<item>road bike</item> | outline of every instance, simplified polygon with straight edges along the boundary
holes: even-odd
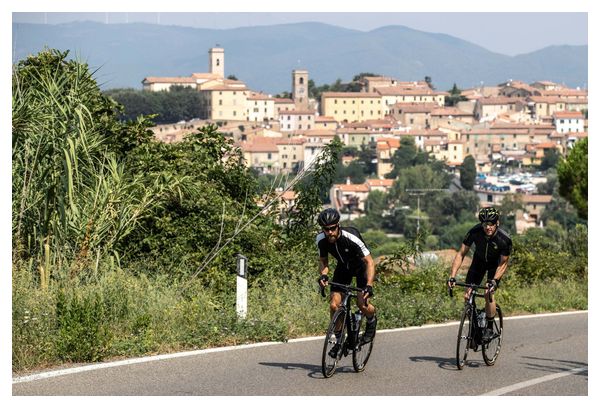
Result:
[[[365,344],[363,338],[366,325],[362,321],[366,321],[359,309],[352,313],[351,308],[351,299],[356,297],[358,292],[362,293],[363,289],[341,284],[330,282],[329,285],[337,287],[342,290],[342,301],[340,306],[333,316],[329,325],[325,338],[322,355],[322,372],[325,378],[329,378],[334,374],[337,364],[341,358],[347,356],[351,351],[352,355],[353,368],[357,372],[363,372],[371,354],[373,347],[373,340]],[[321,295],[325,298],[325,288],[321,286]],[[337,345],[338,353],[332,353],[332,349]]]
[[[476,299],[478,297],[484,298],[484,294],[479,293],[478,290],[487,290],[486,286],[456,282],[455,285],[471,289],[469,297],[465,304],[458,332],[456,352],[456,364],[459,370],[462,370],[467,360],[467,356],[470,349],[477,352],[480,345],[484,361],[489,366],[494,365],[500,352],[502,342],[503,330],[503,315],[500,307],[496,302],[496,312],[493,323],[492,330],[492,334],[486,339],[484,339],[484,331],[486,327],[485,307],[477,310]],[[452,288],[448,288],[449,295],[453,296]]]

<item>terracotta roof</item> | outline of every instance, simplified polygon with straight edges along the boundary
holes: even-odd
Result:
[[[552,200],[552,195],[546,195],[526,194],[517,194],[520,198],[524,204],[547,204],[551,202]]]
[[[394,180],[392,179],[367,179],[365,183],[372,187],[391,187],[393,184]]]
[[[301,138],[285,138],[285,137],[275,142],[278,145],[301,145],[305,143],[307,139]]]
[[[192,78],[203,79],[217,79],[222,78],[222,76],[218,74],[208,73],[193,73],[192,76]]]
[[[557,111],[552,114],[556,118],[565,118],[580,119],[584,119],[584,116],[582,112],[574,111]]]
[[[253,93],[246,98],[249,100],[273,100],[275,99],[266,94],[257,93]]]
[[[526,99],[530,101],[537,103],[548,103],[552,104],[557,103],[570,103],[574,102],[557,96],[531,96]]]
[[[441,108],[439,107],[433,110],[432,109],[431,115],[434,116],[473,116],[473,114],[468,112],[463,111],[455,107],[447,107]]]
[[[500,97],[493,97],[479,98],[477,101],[483,105],[496,105],[513,104],[519,102],[524,102],[522,98],[517,98],[498,96]]]
[[[365,182],[364,184],[334,184],[334,188],[336,188],[342,191],[343,192],[365,192],[365,193],[369,192],[369,190],[368,186]]]
[[[274,153],[278,152],[277,144],[273,143],[247,142],[243,142],[240,147],[241,147],[242,151],[247,152],[253,152],[257,153],[262,152],[269,152]]]
[[[378,98],[381,96],[376,93],[360,92],[323,92],[321,95],[322,98]]]
[[[279,112],[279,115],[316,115],[316,113],[315,111],[307,110],[285,110]]]
[[[329,137],[333,138],[336,134],[336,130],[332,129],[311,129],[309,130],[304,130],[301,134],[306,137],[314,136],[319,137]]]
[[[144,78],[143,83],[196,83],[195,79],[188,77],[148,77]]]
[[[336,122],[336,121],[333,117],[329,116],[316,116],[315,118],[315,122]]]
[[[399,148],[400,146],[400,140],[395,138],[380,138],[378,139],[377,140],[377,150],[388,150],[391,148]]]
[[[449,95],[449,92],[444,92],[434,91],[427,87],[411,88],[407,89],[406,87],[398,86],[391,87],[384,87],[376,88],[377,93],[383,96],[400,96],[404,95],[417,96],[430,96]]]
[[[394,103],[393,108],[400,110],[404,113],[429,113],[440,106],[435,103]]]
[[[557,145],[553,142],[543,142],[535,145],[534,146],[535,149],[545,149],[556,148]]]

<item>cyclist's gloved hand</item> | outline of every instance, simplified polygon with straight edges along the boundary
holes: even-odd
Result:
[[[374,295],[373,288],[371,285],[367,285],[363,291],[364,296],[365,300],[367,298],[372,298]]]
[[[325,274],[321,274],[318,280],[319,285],[323,287],[327,286],[328,278],[329,277]]]
[[[496,280],[492,279],[490,280],[488,280],[487,283],[488,290],[491,294],[492,293],[496,290],[497,286],[497,284]]]
[[[456,280],[454,277],[450,277],[447,281],[448,286],[451,288],[453,288],[455,286]]]

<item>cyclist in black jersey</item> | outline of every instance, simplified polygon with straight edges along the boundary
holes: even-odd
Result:
[[[481,223],[476,225],[468,231],[459,250],[454,259],[448,284],[450,287],[454,287],[455,277],[462,263],[472,244],[475,243],[475,249],[472,262],[467,273],[466,284],[473,283],[480,285],[484,276],[487,276],[487,289],[485,293],[486,309],[486,316],[488,320],[488,327],[492,324],[496,309],[496,305],[492,295],[498,286],[508,266],[508,261],[512,247],[512,240],[506,232],[499,228],[499,212],[493,207],[486,207],[479,210],[479,219]],[[469,298],[471,289],[467,289],[465,293],[465,301]]]
[[[333,282],[349,285],[354,277],[356,277],[356,286],[364,290],[362,296],[357,297],[359,310],[367,317],[367,323],[363,339],[365,343],[370,341],[374,338],[377,321],[375,314],[375,307],[367,300],[373,296],[373,283],[375,276],[374,262],[369,250],[358,230],[352,227],[343,227],[339,225],[340,215],[337,210],[330,208],[320,213],[318,221],[323,230],[315,237],[319,253],[319,284],[324,287],[328,285],[328,276],[329,268],[328,257],[330,253],[337,261],[337,265],[333,275]],[[332,287],[330,301],[330,309],[331,317],[337,311],[342,299],[339,289]],[[337,353],[337,349],[332,352]]]

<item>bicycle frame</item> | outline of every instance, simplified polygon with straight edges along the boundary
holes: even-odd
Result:
[[[342,331],[346,330],[352,347],[358,346],[358,332],[354,332],[352,327],[351,310],[351,301],[353,298],[357,298],[357,294],[352,292],[362,292],[363,290],[359,288],[341,284],[330,282],[329,285],[341,288],[343,290],[342,295],[342,300],[338,309],[338,310],[343,309],[345,317],[343,323]],[[344,356],[347,356],[349,350],[344,348]],[[324,288],[321,288],[322,297],[324,295]]]

